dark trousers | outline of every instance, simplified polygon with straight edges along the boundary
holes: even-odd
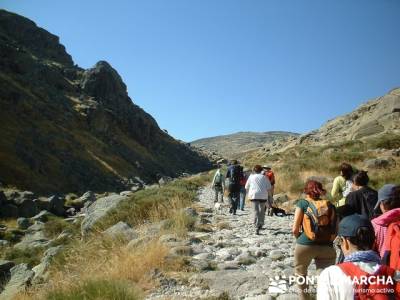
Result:
[[[240,196],[240,192],[236,192],[236,191],[234,192],[230,192],[229,194],[229,198],[231,206],[231,211],[235,214],[238,206]]]

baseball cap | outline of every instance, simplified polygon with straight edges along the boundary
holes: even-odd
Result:
[[[369,219],[363,216],[358,214],[354,214],[346,217],[342,219],[340,223],[339,222],[338,236],[347,237],[353,237],[357,235],[357,232],[360,227],[370,227],[372,231],[373,229],[372,225]]]
[[[395,184],[385,184],[378,192],[378,200],[376,204],[375,209],[377,209],[382,201],[386,200],[393,197],[396,186]]]

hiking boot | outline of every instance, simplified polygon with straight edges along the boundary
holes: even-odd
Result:
[[[229,213],[233,213],[233,209],[231,208],[230,207]]]
[[[260,235],[260,229],[259,226],[256,230],[256,235]]]

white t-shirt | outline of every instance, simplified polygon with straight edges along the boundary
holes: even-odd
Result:
[[[265,175],[259,174],[251,174],[248,179],[245,186],[246,189],[248,194],[248,198],[251,200],[257,199],[262,200],[267,200],[268,198],[268,191],[271,190],[271,186],[270,182]]]

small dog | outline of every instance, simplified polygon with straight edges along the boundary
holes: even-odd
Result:
[[[293,214],[291,213],[286,212],[285,210],[278,207],[271,206],[273,207],[269,208],[269,215],[271,216],[273,215],[281,217],[289,216],[293,216]]]
[[[222,214],[223,210],[223,203],[217,202],[215,202],[214,207],[214,213],[217,214]]]

